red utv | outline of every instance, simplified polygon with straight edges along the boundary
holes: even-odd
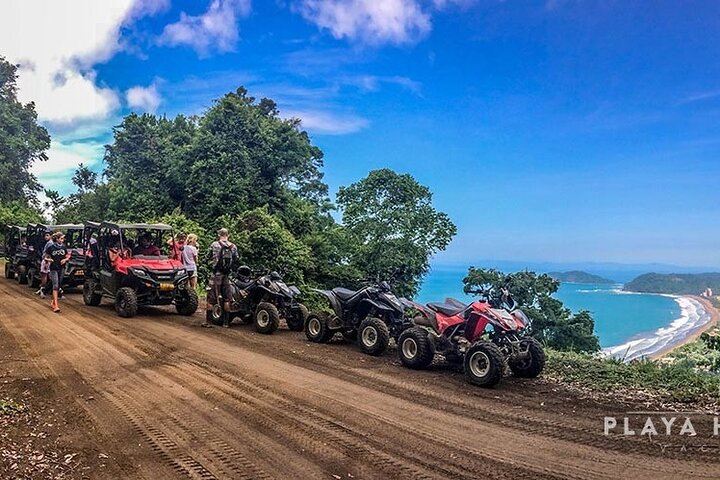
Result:
[[[134,317],[140,305],[168,305],[173,304],[180,315],[193,315],[198,307],[198,295],[189,285],[189,276],[181,262],[170,258],[167,241],[174,238],[171,226],[162,224],[121,224],[106,222],[99,224],[86,222],[84,235],[86,252],[85,267],[88,273],[83,287],[83,296],[85,304],[94,306],[99,305],[104,296],[114,299],[116,312],[123,317]]]
[[[5,260],[4,272],[7,279],[13,279],[17,278],[21,284],[27,283],[26,269],[27,251],[27,246],[23,244],[26,233],[26,228],[12,225],[7,225],[4,229],[4,251],[3,253]]]
[[[83,285],[85,279],[84,254],[82,233],[84,225],[68,224],[54,225],[37,224],[27,226],[27,244],[28,248],[27,265],[27,276],[30,287],[37,288],[41,282],[40,266],[47,241],[44,236],[46,232],[52,233],[58,231],[65,233],[65,245],[71,253],[70,260],[65,264],[63,282],[63,286],[74,288]]]

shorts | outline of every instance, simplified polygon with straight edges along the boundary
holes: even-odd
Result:
[[[40,273],[43,274],[48,274],[50,271],[50,264],[51,262],[46,260],[42,260],[40,266]]]
[[[64,275],[64,270],[50,270],[49,274],[53,287],[53,291],[58,291],[62,283]]]
[[[227,274],[215,273],[210,278],[208,284],[207,299],[207,303],[211,305],[217,304],[217,296],[216,287],[220,289],[220,292],[224,299],[229,299],[232,295],[232,289],[230,285],[230,280]]]

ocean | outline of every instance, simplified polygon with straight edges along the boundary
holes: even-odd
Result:
[[[690,335],[707,322],[709,314],[704,310],[703,305],[692,298],[622,292],[622,284],[609,285],[601,284],[578,284],[562,283],[555,296],[573,311],[589,310],[595,321],[595,330],[605,354],[631,360],[656,353]],[[469,302],[473,299],[462,292],[462,281],[467,269],[449,268],[434,268],[426,278],[418,297],[419,302],[441,301],[448,296]]]

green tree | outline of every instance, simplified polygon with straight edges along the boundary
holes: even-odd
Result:
[[[190,177],[189,166],[182,163],[195,131],[194,120],[179,115],[173,121],[148,114],[139,115],[131,114],[124,118],[121,124],[113,129],[114,137],[113,143],[106,146],[105,161],[107,165],[105,173],[108,179],[110,216],[131,221],[142,221],[172,212],[176,207],[182,207],[185,200],[185,186],[183,182],[197,182],[202,176]],[[185,170],[185,175],[179,178],[178,172]]]
[[[231,239],[237,246],[241,261],[255,270],[266,271],[280,271],[288,282],[304,283],[305,271],[309,269],[313,263],[310,250],[307,245],[298,240],[284,227],[279,219],[270,213],[267,208],[257,208],[243,213],[237,217],[226,215],[220,218],[220,222],[228,228],[231,234]]]
[[[30,168],[34,162],[48,160],[45,152],[50,146],[50,136],[44,127],[38,125],[34,103],[22,104],[17,100],[17,67],[8,62],[0,55],[0,202],[9,202],[21,200],[35,204],[37,200],[37,195],[42,189],[35,176],[31,173]]]
[[[378,278],[390,280],[398,294],[412,296],[417,292],[420,282],[428,270],[430,255],[446,248],[456,232],[456,227],[446,214],[438,211],[432,206],[432,194],[428,188],[420,184],[410,174],[399,174],[389,169],[374,170],[364,179],[347,187],[341,187],[336,200],[342,211],[342,219],[347,235],[355,249],[351,259],[351,266],[368,278]]]
[[[216,102],[199,121],[198,131],[188,155],[191,160],[186,171],[188,204],[187,211],[207,225],[217,224],[215,220],[224,214],[236,216],[247,210],[267,206],[271,213],[281,212],[287,207],[293,195],[310,201],[321,202],[327,197],[327,186],[321,181],[322,152],[311,144],[306,132],[300,130],[298,120],[281,118],[274,102],[266,98],[258,102],[241,87],[236,92],[227,94]]]
[[[479,290],[507,288],[512,296],[532,321],[531,334],[551,347],[561,350],[570,350],[588,352],[597,352],[600,347],[598,338],[594,333],[594,322],[589,312],[583,311],[574,314],[559,300],[551,296],[558,291],[560,283],[548,275],[525,271],[507,274],[494,269],[486,269],[470,267],[467,276],[463,279],[465,293],[474,293]]]
[[[16,200],[9,202],[0,202],[0,228],[4,225],[11,225],[24,226],[30,223],[39,223],[43,221],[42,215],[38,209],[29,205],[23,200]]]

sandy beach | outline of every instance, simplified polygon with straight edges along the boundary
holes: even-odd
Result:
[[[697,341],[701,335],[717,326],[720,319],[720,310],[713,306],[711,302],[707,299],[699,296],[685,296],[702,304],[703,307],[709,315],[707,322],[700,328],[698,328],[691,334],[679,339],[677,343],[674,342],[666,347],[652,354],[648,358],[655,360],[660,359],[674,350],[683,346]]]

